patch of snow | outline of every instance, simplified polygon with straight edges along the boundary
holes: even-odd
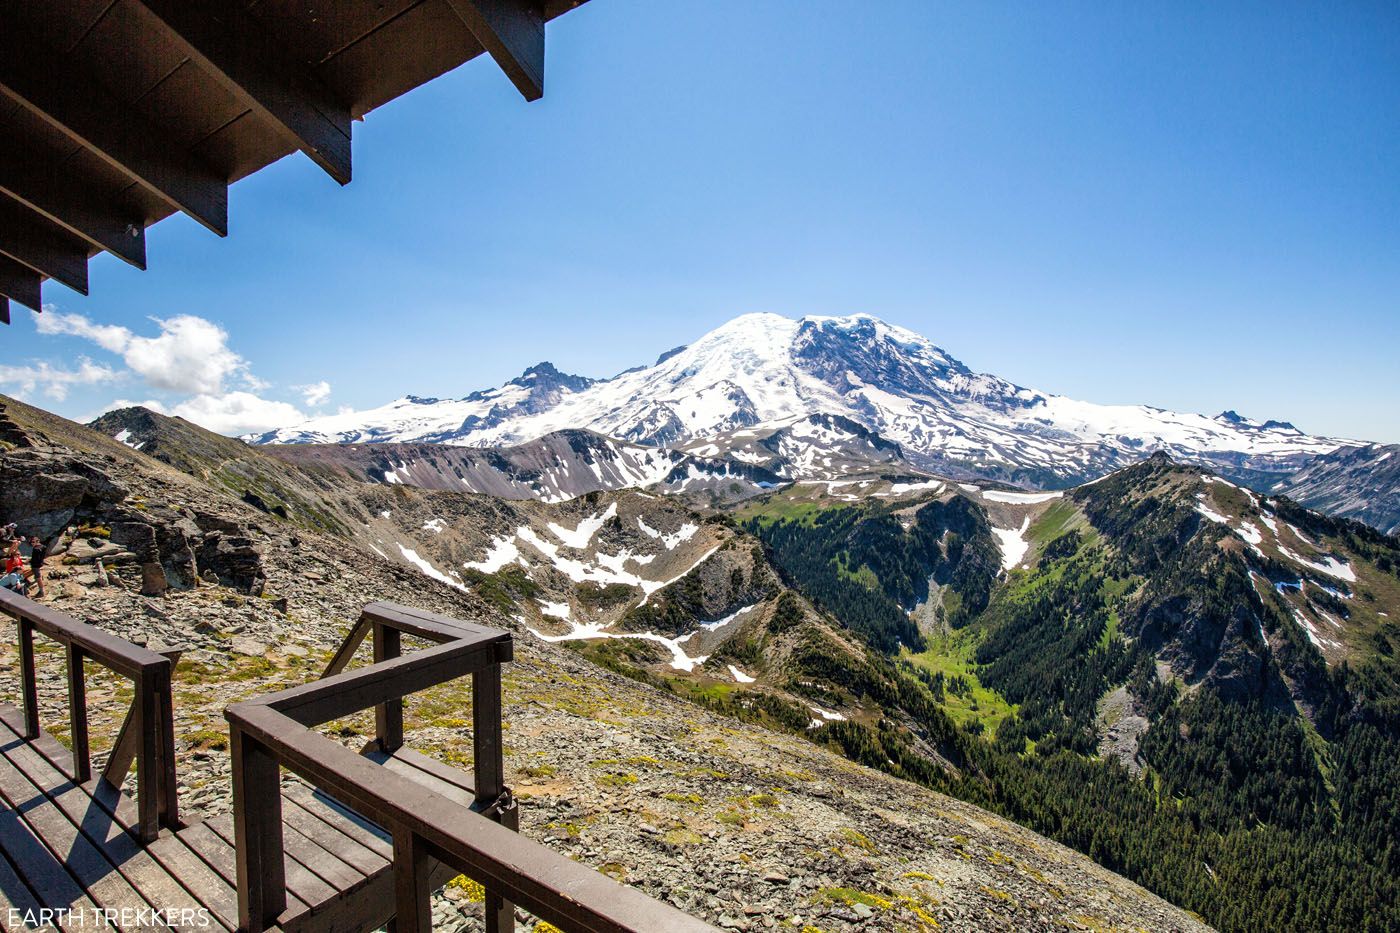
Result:
[[[438,518],[434,518],[429,520],[422,525],[422,529],[439,534],[444,530],[446,526],[443,520]]]
[[[672,652],[671,668],[689,673],[708,660],[708,656],[689,656],[680,645],[692,637],[694,632],[674,639],[648,632],[642,633],[607,632],[605,624],[597,623],[582,625],[570,621],[571,631],[558,635],[548,635],[532,629],[527,629],[534,635],[544,641],[555,642],[578,640],[613,639],[631,639],[651,641],[662,644]],[[554,607],[560,604],[549,604]]]
[[[1340,648],[1341,643],[1324,637],[1310,619],[1295,607],[1289,606],[1296,620],[1303,628],[1309,640],[1320,650],[1327,647]]]
[[[830,711],[809,704],[809,708],[820,718],[813,718],[809,724],[808,729],[818,728],[828,722],[841,721],[845,721],[846,717],[842,714],[838,712]]]
[[[616,502],[612,502],[603,513],[596,513],[581,521],[577,527],[571,530],[552,522],[547,527],[564,546],[581,550],[587,548],[594,535],[607,520],[615,516],[617,509]]]
[[[464,562],[463,567],[484,573],[492,574],[497,572],[513,561],[518,561],[525,566],[529,566],[521,556],[514,538],[502,536],[493,539],[492,544],[483,560],[476,562]]]
[[[912,483],[893,483],[888,491],[888,495],[901,495],[913,492],[927,491],[938,492],[945,488],[945,484],[937,479]]]
[[[1203,503],[1196,504],[1196,510],[1211,521],[1229,526],[1232,523],[1230,518],[1220,513],[1215,511]]]
[[[556,617],[567,621],[571,619],[571,608],[569,604],[565,602],[552,602],[544,600],[536,600],[540,607],[541,613],[543,615]]]
[[[742,684],[754,683],[756,678],[746,674],[730,663],[728,666],[728,671],[736,682]]]
[[[971,484],[959,483],[958,486],[964,491],[974,493],[980,493],[981,487]]]
[[[748,613],[755,609],[758,604],[754,604],[740,609],[731,614],[713,622],[707,623],[700,623],[700,627],[707,631],[714,631],[727,625],[735,620],[740,616]]]
[[[124,429],[114,436],[115,440],[135,450],[141,450],[145,442],[143,441],[133,443],[130,439],[132,435],[129,429]]]
[[[1297,563],[1333,577],[1349,582],[1356,582],[1355,572],[1349,564],[1330,555],[1322,555],[1323,563],[1310,561],[1280,544],[1279,550],[1284,556]]]
[[[388,510],[384,510],[379,513],[381,518],[385,519],[389,519],[393,513]]]
[[[994,502],[1016,504],[1032,504],[1039,503],[1062,497],[1063,493],[1058,491],[1048,492],[1014,492],[998,490],[985,490],[981,493],[983,499]]]
[[[1287,526],[1294,535],[1303,543],[1313,547],[1317,546],[1315,542],[1310,539],[1296,526],[1290,523]]]
[[[667,534],[648,526],[642,517],[638,516],[637,521],[639,530],[649,537],[661,541],[666,550],[672,550],[680,544],[690,539],[699,529],[697,525],[689,522],[684,523],[676,532]]]
[[[435,568],[430,562],[418,555],[414,549],[408,548],[401,544],[397,544],[403,556],[407,560],[427,576],[463,592],[468,592],[467,588],[459,581]]]
[[[1001,548],[1003,569],[1009,570],[1017,566],[1024,557],[1030,545],[1024,538],[1024,534],[1029,529],[1030,516],[1026,515],[1020,529],[1002,529],[994,527],[990,529],[996,537]]]

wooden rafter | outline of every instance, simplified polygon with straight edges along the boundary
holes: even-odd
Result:
[[[295,64],[273,36],[238,4],[227,0],[141,0],[140,4],[156,22],[156,27],[168,30],[186,52],[237,97],[280,130],[291,144],[305,153],[342,185],[351,181],[351,118],[348,104],[335,100],[331,91],[310,71]]]
[[[88,247],[85,241],[6,195],[0,194],[0,230],[5,231],[4,241],[0,243],[0,252],[38,272],[54,279],[83,294],[88,291]]]
[[[41,277],[39,273],[15,261],[0,253],[0,294],[17,303],[38,312],[42,310],[41,293]]]
[[[30,157],[9,146],[0,147],[0,191],[85,239],[94,246],[108,251],[139,269],[146,269],[144,220],[135,209],[112,202],[111,198],[94,191],[87,181],[58,166]]]
[[[5,322],[10,302],[40,310],[42,282],[51,276],[85,293],[87,259],[97,251],[108,251],[137,268],[146,268],[146,228],[179,211],[221,236],[227,233],[229,185],[300,149],[342,185],[350,180],[352,121],[485,51],[529,101],[543,95],[544,23],[581,5],[585,0],[418,0],[255,3],[243,0],[0,0],[0,322]]]
[[[448,0],[450,5],[527,101],[541,99],[544,89],[544,10],[542,0]]]
[[[80,61],[70,54],[60,52],[8,25],[0,31],[0,86],[23,105],[136,180],[177,209],[182,211],[222,237],[227,234],[227,180],[188,154],[129,105],[113,97],[99,82],[91,79]]]

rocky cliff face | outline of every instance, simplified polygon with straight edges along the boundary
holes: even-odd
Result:
[[[186,648],[175,678],[182,804],[199,813],[227,807],[227,749],[220,710],[232,699],[308,680],[322,667],[366,601],[391,599],[516,630],[517,658],[506,677],[508,773],[522,801],[524,833],[729,929],[907,930],[945,928],[1016,930],[1042,926],[1096,925],[1174,930],[1204,929],[1197,921],[1079,855],[984,811],[854,764],[804,739],[736,721],[595,665],[568,648],[533,636],[480,585],[458,586],[376,553],[356,538],[311,529],[252,506],[220,484],[184,475],[109,438],[6,400],[7,413],[46,457],[38,473],[17,446],[3,451],[7,493],[33,517],[72,509],[66,523],[121,517],[107,528],[118,541],[74,535],[63,558],[53,561],[53,606],[138,642]],[[410,744],[453,764],[470,753],[471,735],[462,724],[469,691],[449,684],[410,706]],[[243,546],[261,554],[261,596],[232,580],[204,579],[205,552]],[[15,493],[31,476],[77,476],[91,467],[109,484],[55,510],[45,496]],[[745,558],[735,554],[700,597],[715,604],[759,598],[771,582],[744,576]],[[375,529],[406,536],[430,498],[465,495],[378,487],[400,509]],[[467,888],[452,888],[434,902],[439,928],[472,928],[481,914]],[[120,586],[99,586],[82,548],[120,547],[135,559],[114,567]],[[141,595],[139,560],[154,546],[170,587],[160,596]],[[110,687],[92,686],[94,736],[116,725]],[[61,665],[43,665],[42,701],[58,704],[63,687]],[[164,565],[190,566],[176,533],[183,534],[197,574],[176,576]],[[352,744],[362,740],[363,722],[345,722],[341,734]],[[657,519],[653,531],[672,536],[681,529]],[[325,507],[349,520],[351,508],[329,501]],[[579,528],[554,518],[566,534],[580,541]],[[0,656],[10,661],[12,639],[0,639]],[[638,540],[656,541],[634,524]],[[425,540],[441,532],[417,528]]]

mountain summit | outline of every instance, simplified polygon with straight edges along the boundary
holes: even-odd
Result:
[[[459,400],[423,401],[408,395],[377,409],[319,418],[252,439],[264,443],[420,441],[479,447],[522,443],[562,429],[580,427],[642,445],[672,447],[777,430],[816,415],[841,416],[898,445],[912,464],[954,475],[979,475],[1054,488],[1091,479],[1159,450],[1235,473],[1291,472],[1311,458],[1337,449],[1341,441],[1306,435],[1285,422],[1256,422],[1229,411],[1215,417],[1176,413],[1148,406],[1098,405],[1025,388],[997,376],[975,372],[924,337],[868,315],[792,318],[758,312],[737,317],[688,345],[663,354],[655,363],[599,381],[563,374],[543,363],[500,388],[476,392]]]

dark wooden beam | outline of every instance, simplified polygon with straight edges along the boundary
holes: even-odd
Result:
[[[311,71],[296,65],[274,36],[243,8],[248,5],[225,0],[139,0],[141,4],[180,44],[193,59],[226,86],[228,90],[276,127],[292,145],[300,149],[343,186],[351,180],[351,120],[349,107],[334,99],[330,90]]]
[[[88,247],[86,242],[7,195],[0,194],[0,252],[48,277],[52,278],[85,295],[88,291]]]
[[[8,25],[0,31],[0,86],[25,106],[183,212],[221,236],[227,234],[227,180],[191,156],[154,125],[140,117],[131,106],[117,99],[90,77],[75,56],[48,48],[40,41]]]
[[[37,272],[0,254],[0,294],[11,300],[36,312],[42,311],[41,294],[41,286],[42,276]]]
[[[450,5],[517,88],[529,102],[540,99],[544,90],[544,17],[543,0],[447,0]]]
[[[9,299],[0,295],[0,322],[8,326],[11,322],[9,304]]]
[[[0,148],[0,193],[6,194],[98,247],[108,251],[139,269],[146,269],[144,219],[133,209],[113,202],[111,195],[95,192],[87,181],[68,172],[61,166],[54,166],[6,144]]]

